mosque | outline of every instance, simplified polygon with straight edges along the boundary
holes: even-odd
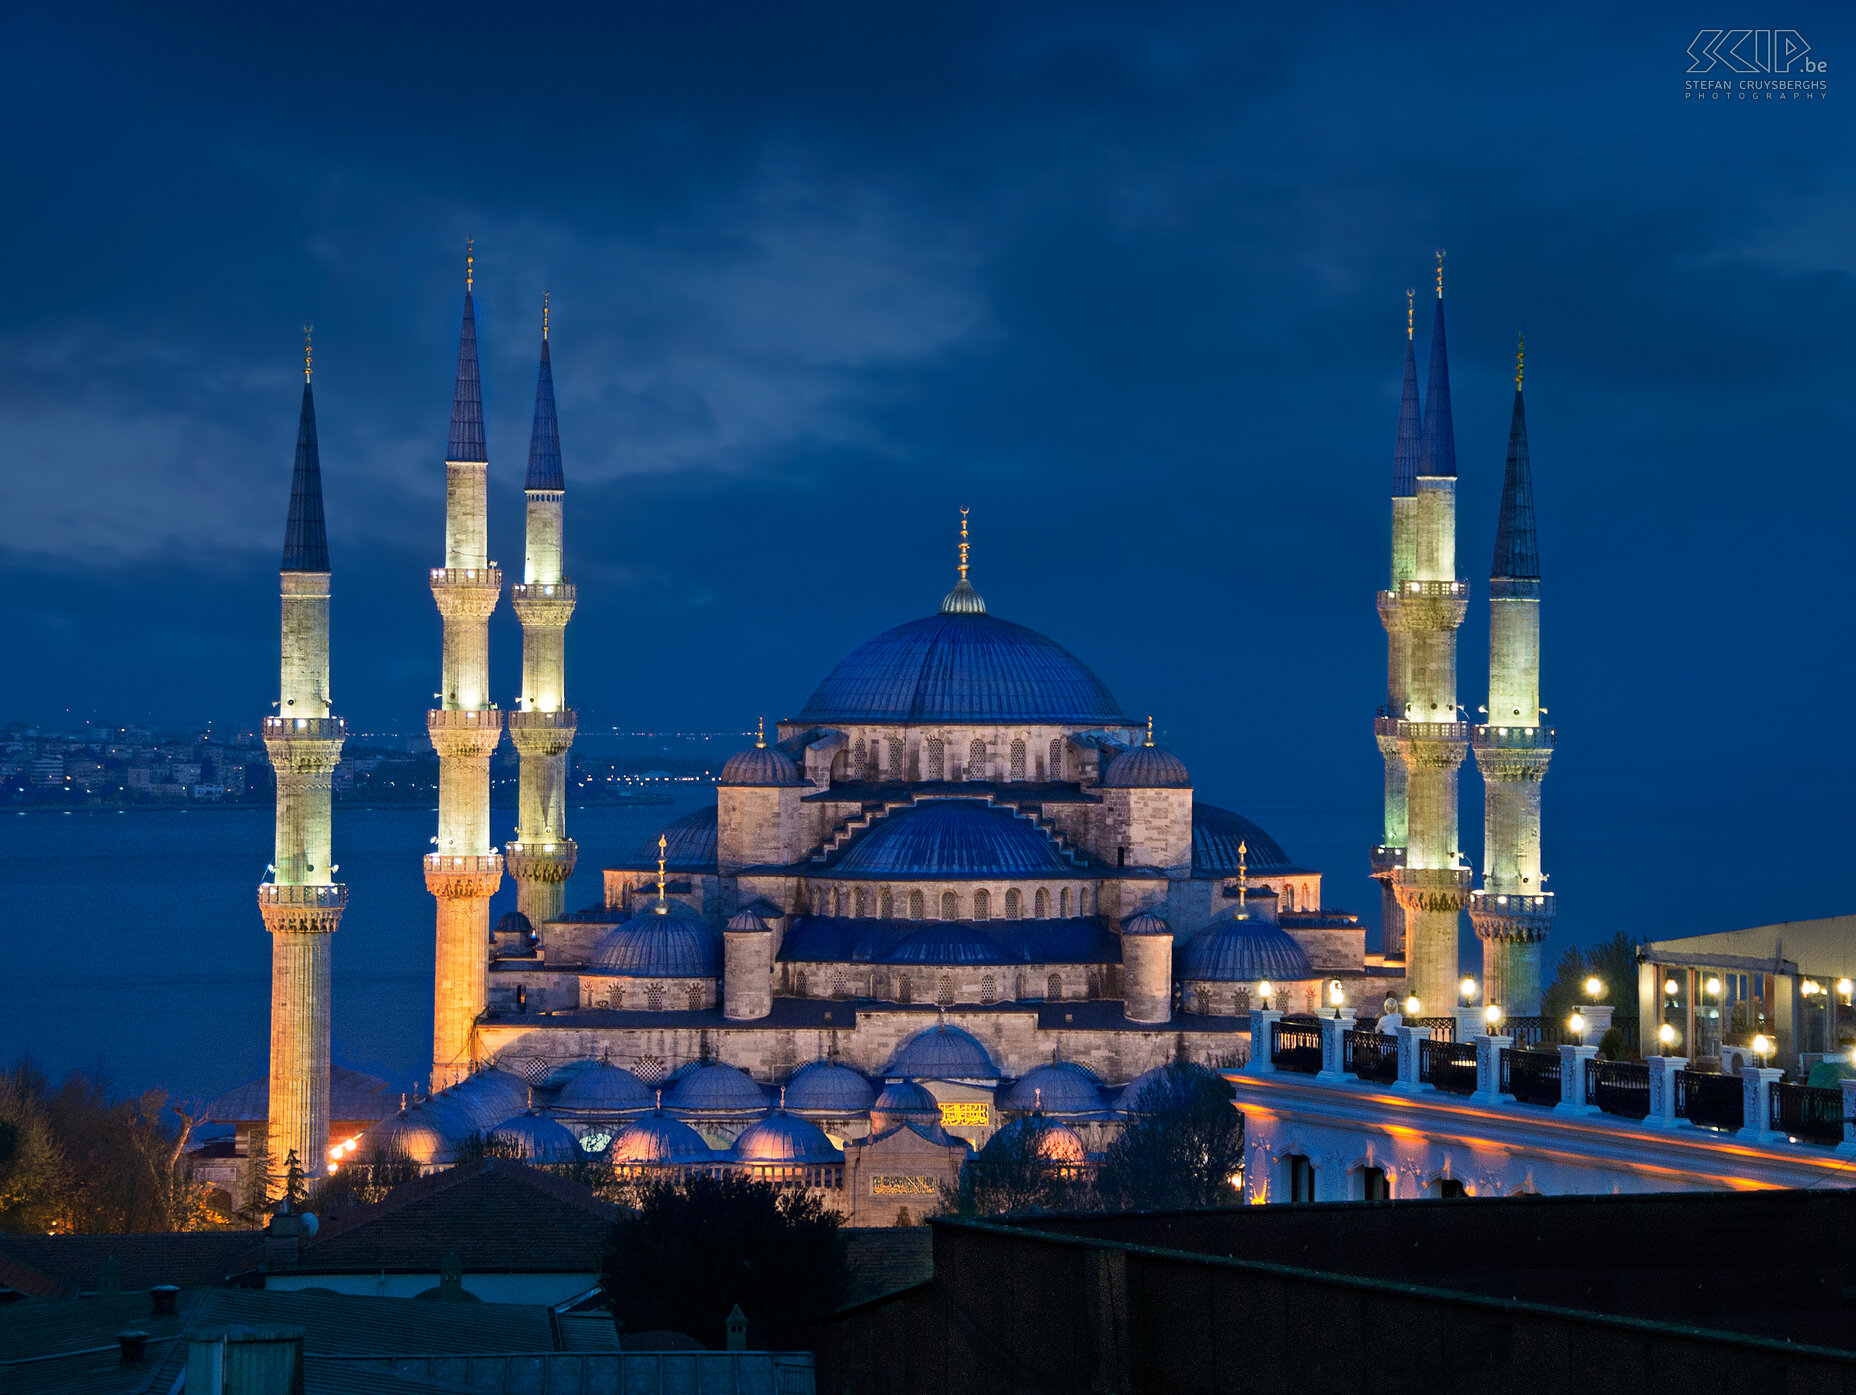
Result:
[[[523,578],[510,589],[523,634],[522,690],[504,709],[490,695],[487,627],[504,581],[487,548],[488,478],[469,263],[449,444],[445,557],[428,577],[444,626],[441,694],[427,721],[441,769],[437,835],[424,872],[437,905],[432,1096],[330,1132],[328,945],[348,896],[328,865],[329,781],[345,731],[328,704],[329,571],[308,361],[284,561],[282,697],[265,730],[278,776],[278,858],[259,898],[275,943],[269,1095],[242,1094],[246,1120],[262,1109],[272,1155],[341,1159],[358,1148],[389,1147],[434,1167],[454,1159],[473,1133],[544,1162],[602,1154],[617,1168],[736,1168],[825,1190],[858,1223],[883,1223],[931,1195],[1002,1128],[1039,1127],[1047,1154],[1081,1164],[1120,1129],[1150,1072],[1176,1058],[1232,1066],[1246,1058],[1253,1006],[1312,1013],[1337,1001],[1370,1013],[1413,990],[1403,949],[1440,1012],[1454,999],[1457,917],[1466,906],[1517,984],[1551,914],[1538,885],[1538,785],[1551,735],[1466,725],[1454,703],[1455,635],[1468,590],[1454,575],[1454,481],[1440,280],[1422,421],[1410,332],[1394,474],[1392,586],[1377,599],[1388,634],[1388,702],[1374,728],[1387,765],[1387,834],[1371,865],[1387,886],[1386,953],[1369,953],[1358,917],[1323,907],[1322,880],[1243,814],[1199,799],[1186,764],[1059,642],[995,614],[974,584],[965,509],[952,588],[927,611],[853,647],[800,705],[722,767],[713,805],[672,821],[648,847],[605,866],[600,904],[570,912],[563,891],[580,853],[567,831],[566,776],[577,716],[567,702],[564,634],[578,595],[566,571],[564,479],[545,310],[528,467]],[[1494,604],[1502,703],[1536,703],[1538,580],[1518,374],[1498,570],[1516,571]],[[1487,907],[1456,847],[1456,766],[1472,743],[1489,770],[1520,771],[1491,792]],[[500,849],[490,843],[488,764],[506,725],[519,757],[519,833]],[[507,872],[519,906],[492,925],[487,908]]]

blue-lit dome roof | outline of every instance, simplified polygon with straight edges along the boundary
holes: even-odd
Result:
[[[980,800],[930,800],[895,810],[857,836],[832,869],[836,875],[882,877],[945,877],[1075,875],[1078,870],[1042,830],[1008,810]]]
[[[1079,1135],[1064,1124],[1036,1115],[1017,1118],[994,1134],[980,1151],[980,1158],[991,1161],[1009,1157],[1015,1149],[1021,1136],[1030,1130],[1035,1136],[1033,1152],[1048,1162],[1066,1165],[1080,1165],[1087,1161],[1086,1150]]]
[[[1139,745],[1126,750],[1112,761],[1099,782],[1103,787],[1122,788],[1178,788],[1191,786],[1191,779],[1183,762],[1172,753],[1154,745]]]
[[[1145,1089],[1160,1077],[1165,1070],[1165,1066],[1156,1066],[1139,1074],[1120,1091],[1115,1100],[1114,1107],[1117,1111],[1124,1113],[1132,1112]]]
[[[1036,1067],[1006,1089],[999,1098],[1000,1107],[1013,1110],[1039,1110],[1048,1114],[1071,1114],[1094,1113],[1103,1110],[1103,1100],[1095,1078],[1075,1063],[1059,1062]]]
[[[1251,874],[1302,870],[1294,867],[1278,843],[1251,820],[1227,810],[1195,801],[1192,812],[1193,872],[1199,876],[1235,875],[1239,866],[1239,843],[1247,844],[1245,863]]]
[[[940,613],[900,625],[866,642],[837,665],[815,691],[797,720],[821,723],[878,722],[1019,722],[1084,725],[1132,725],[1098,677],[1061,646],[1029,629],[978,611]]]
[[[979,1041],[964,1030],[943,1022],[918,1034],[901,1044],[893,1055],[884,1073],[888,1075],[928,1079],[997,1079],[1000,1073]]]
[[[659,830],[666,843],[664,853],[667,868],[672,871],[699,871],[713,869],[717,859],[717,805],[711,804],[677,818]],[[646,847],[639,850],[637,857],[641,863],[655,864],[659,852],[655,835]]]
[[[563,1087],[556,1098],[555,1104],[558,1109],[588,1111],[609,1111],[648,1108],[653,1104],[652,1090],[632,1071],[598,1061],[584,1069]]]
[[[588,972],[648,978],[715,978],[721,973],[723,955],[721,935],[684,904],[673,899],[666,902],[666,913],[658,914],[654,900],[638,914],[606,934],[589,956]]]
[[[941,1117],[939,1104],[931,1092],[914,1080],[903,1080],[886,1085],[870,1108],[871,1132],[881,1132],[904,1123],[927,1127],[938,1127]]]
[[[875,1090],[868,1079],[854,1070],[832,1061],[820,1060],[808,1064],[797,1071],[785,1087],[785,1107],[792,1111],[831,1114],[861,1113],[869,1109],[875,1096]]]
[[[723,767],[717,784],[736,786],[792,786],[806,783],[794,762],[777,749],[763,744],[739,752],[729,758]]]
[[[887,957],[886,962],[894,964],[971,965],[999,965],[1014,962],[997,941],[977,927],[959,922],[934,922],[909,934],[898,943]]]
[[[554,1120],[535,1113],[526,1113],[509,1119],[498,1125],[489,1135],[489,1142],[523,1160],[545,1163],[569,1163],[581,1157],[578,1141],[570,1131]]]
[[[1189,940],[1181,956],[1178,977],[1185,980],[1224,982],[1253,982],[1261,980],[1294,981],[1315,977],[1311,962],[1302,947],[1281,927],[1261,919],[1222,919],[1214,922]]]
[[[447,1120],[420,1105],[376,1123],[364,1133],[356,1154],[369,1162],[376,1153],[388,1158],[402,1157],[421,1166],[455,1162],[458,1138]]]
[[[699,1066],[678,1080],[667,1096],[666,1103],[675,1110],[693,1113],[725,1112],[746,1110],[761,1112],[768,1108],[768,1100],[764,1091],[748,1074],[733,1066],[713,1062]]]
[[[805,1164],[843,1162],[843,1154],[815,1124],[783,1110],[749,1126],[736,1139],[731,1155],[737,1162],[763,1164]]]
[[[660,1110],[645,1116],[622,1130],[613,1141],[607,1155],[613,1164],[675,1164],[708,1161],[713,1153],[699,1133],[686,1124],[665,1114]]]
[[[1168,935],[1172,932],[1167,922],[1154,912],[1142,911],[1123,922],[1122,935]]]

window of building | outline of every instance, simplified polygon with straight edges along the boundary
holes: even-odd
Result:
[[[1388,1177],[1382,1168],[1371,1166],[1360,1169],[1361,1200],[1390,1200],[1390,1189]]]
[[[990,906],[989,890],[980,887],[973,892],[973,919],[978,920],[985,920],[989,918]],[[1008,892],[1007,907],[1007,915],[1011,916],[1011,900]]]
[[[1063,747],[1061,738],[1055,738],[1050,741],[1049,756],[1049,778],[1053,780],[1061,780],[1063,776]]]
[[[1026,743],[1022,740],[1014,740],[1010,746],[1010,779],[1023,780],[1026,774],[1026,758],[1027,752]]]
[[[1288,1200],[1293,1203],[1315,1201],[1314,1171],[1311,1161],[1305,1155],[1289,1155],[1285,1160],[1288,1178]]]
[[[941,900],[941,919],[946,920],[957,920],[960,914],[958,897],[956,893],[950,890],[943,893]]]
[[[1022,918],[1023,912],[1022,893],[1016,888],[1007,889],[1005,897],[1005,912],[1006,918],[1014,920]]]
[[[858,779],[866,779],[869,774],[869,755],[864,739],[860,736],[854,745],[852,763]]]
[[[795,978],[795,995],[802,998],[808,996],[808,984],[807,975],[804,970],[799,970]]]
[[[665,1003],[665,992],[662,984],[653,984],[646,987],[646,1006],[649,1011],[660,1011],[664,1009]]]
[[[687,1009],[692,1012],[701,1010],[703,1006],[703,991],[700,985],[693,984],[688,987],[687,994]]]
[[[945,778],[945,744],[940,737],[931,737],[927,743],[927,754],[928,768],[926,779],[939,782]]]
[[[897,991],[897,1002],[901,1004],[910,1004],[913,1000],[913,993],[912,982],[908,974],[902,974],[900,978]]]
[[[1035,893],[1034,904],[1035,918],[1042,920],[1049,918],[1049,898],[1048,891],[1043,888],[1038,888]]]
[[[833,887],[830,899],[832,916],[843,915],[843,893],[841,888]]]
[[[886,919],[893,918],[894,910],[893,896],[890,888],[885,887],[880,890],[878,915]]]
[[[980,1000],[982,1004],[990,1004],[994,1002],[996,994],[995,977],[989,974],[982,977],[980,989]]]
[[[1071,889],[1067,887],[1061,889],[1060,898],[1060,913],[1062,918],[1070,918],[1072,914],[1072,904]]]
[[[1234,999],[1234,1011],[1236,1015],[1247,1015],[1251,1009],[1251,992],[1248,986],[1241,986],[1235,990]]]
[[[1056,973],[1051,973],[1047,979],[1046,992],[1046,998],[1050,1001],[1061,1001],[1063,996],[1063,988],[1061,976]]]
[[[983,780],[987,778],[987,745],[982,739],[974,739],[970,744],[968,761],[967,778],[973,780]]]
[[[954,981],[951,975],[943,974],[939,977],[937,1000],[940,1006],[952,1006],[955,1001],[955,994]]]
[[[860,887],[855,890],[855,913],[860,919],[869,915],[869,893],[867,888]]]
[[[1433,1185],[1433,1196],[1440,1198],[1461,1198],[1467,1195],[1465,1185],[1461,1180],[1450,1178],[1439,1178]]]
[[[919,890],[911,890],[908,897],[909,919],[920,920],[925,918],[925,901],[923,893]]]
[[[1282,909],[1288,912],[1294,912],[1296,908],[1296,888],[1294,884],[1285,884],[1283,891],[1283,900]]]
[[[1125,846],[1118,846],[1117,853],[1117,867],[1125,867],[1127,864],[1129,847]]]
[[[833,972],[831,990],[833,998],[845,998],[850,996],[849,982],[846,973],[841,970]]]
[[[904,759],[905,745],[900,737],[890,737],[888,741],[888,762],[887,777],[893,780],[901,780],[905,778]]]

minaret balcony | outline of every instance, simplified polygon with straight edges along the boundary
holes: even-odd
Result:
[[[445,898],[486,898],[494,894],[500,885],[503,871],[503,859],[499,854],[471,855],[432,853],[423,858],[427,890],[435,896]]]
[[[1429,581],[1407,580],[1394,590],[1378,592],[1378,600],[1381,619],[1386,628],[1409,633],[1450,631],[1460,626],[1466,613],[1469,595],[1469,584],[1464,581]]]
[[[1372,849],[1370,855],[1370,873],[1375,878],[1387,876],[1404,867],[1407,851],[1405,847],[1378,846]]]
[[[1471,893],[1468,911],[1478,936],[1485,939],[1500,939],[1537,942],[1551,931],[1555,914],[1555,899],[1553,893],[1514,894],[1478,890]]]
[[[571,745],[577,730],[577,713],[572,709],[561,709],[554,711],[512,711],[506,714],[507,724],[512,741],[521,753],[553,756],[565,752]]]
[[[479,568],[431,568],[429,574],[431,585],[435,587],[488,587],[500,590],[502,579],[501,570],[493,565]]]
[[[1540,750],[1553,748],[1556,742],[1556,730],[1543,725],[1529,726],[1503,726],[1480,724],[1473,728],[1472,743],[1477,750]]]
[[[258,899],[261,907],[316,909],[337,909],[345,907],[348,888],[342,884],[291,885],[263,883],[258,890]]]
[[[1402,741],[1424,741],[1444,743],[1466,743],[1470,741],[1473,729],[1471,724],[1463,722],[1420,722],[1394,717],[1378,717],[1374,723],[1375,736],[1389,737]]]
[[[270,716],[263,719],[262,730],[263,740],[286,740],[345,741],[347,734],[345,719],[333,716],[320,718],[279,716]]]
[[[519,583],[511,586],[511,598],[517,602],[534,601],[562,601],[572,604],[577,598],[577,585],[565,582],[553,583]]]
[[[1392,593],[1402,600],[1418,598],[1438,598],[1467,601],[1469,597],[1469,582],[1460,580],[1434,581],[1406,580]]]

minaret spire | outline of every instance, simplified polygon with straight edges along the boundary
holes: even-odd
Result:
[[[1494,558],[1490,577],[1505,580],[1540,580],[1531,475],[1522,386],[1524,374],[1524,334],[1518,342],[1514,397]]]
[[[1393,493],[1394,498],[1413,496],[1416,491],[1416,479],[1421,451],[1421,419],[1414,342],[1412,336],[1412,310],[1413,292],[1408,289],[1407,346],[1404,363],[1394,460]]]
[[[329,1139],[330,1011],[330,941],[345,908],[347,889],[331,879],[331,778],[345,739],[345,723],[331,714],[329,694],[329,615],[331,584],[313,398],[310,329],[305,327],[303,395],[280,573],[281,609],[280,693],[275,714],[264,719],[264,739],[276,776],[276,823],[272,880],[258,887],[259,908],[272,941],[272,970],[267,1145],[271,1167],[294,1154],[313,1175],[321,1175]]]
[[[1437,254],[1436,293],[1431,343],[1424,400],[1418,475],[1455,478],[1456,466],[1448,368],[1443,295],[1443,253],[1440,249]]]
[[[459,345],[447,457],[449,461],[487,462],[474,303],[474,252],[467,252],[467,283]]]
[[[577,862],[577,845],[565,835],[569,752],[577,727],[576,713],[565,702],[564,629],[574,609],[577,591],[564,575],[564,479],[552,374],[548,295],[544,291],[537,381],[525,483],[525,559],[522,583],[512,588],[512,599],[523,633],[523,688],[515,710],[507,715],[511,738],[519,754],[519,819],[516,840],[506,847],[506,864],[518,883],[518,908],[537,929],[564,912],[565,883]]]
[[[940,610],[944,614],[982,614],[986,612],[985,602],[969,582],[970,558],[970,545],[968,539],[968,508],[963,505],[961,509],[960,538],[958,545],[957,585],[943,599]]]

